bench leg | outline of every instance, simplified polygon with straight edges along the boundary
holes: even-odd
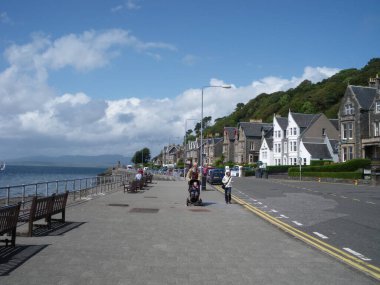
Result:
[[[62,212],[62,222],[65,223],[65,209],[63,209]]]
[[[28,224],[28,231],[27,236],[30,237],[32,236],[33,225],[33,221],[31,219]]]
[[[11,239],[11,246],[14,247],[15,247],[16,235],[16,226],[13,230],[12,228]]]

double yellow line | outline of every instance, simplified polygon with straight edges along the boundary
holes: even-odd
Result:
[[[378,280],[380,280],[380,268],[370,264],[337,248],[318,239],[286,223],[282,222],[282,221],[255,207],[232,194],[232,199],[239,204],[262,218],[286,232],[301,240],[310,245],[332,256],[354,268],[361,271]],[[219,187],[217,187],[218,191],[223,193],[223,190]]]

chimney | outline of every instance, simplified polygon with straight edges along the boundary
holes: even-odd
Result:
[[[262,123],[262,119],[250,119],[250,122],[253,123]]]
[[[376,88],[376,89],[380,89],[380,79],[377,73],[376,78],[370,78],[369,81],[369,87]]]

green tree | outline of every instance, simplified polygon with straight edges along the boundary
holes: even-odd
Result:
[[[136,164],[142,163],[143,164],[144,164],[150,161],[151,158],[150,149],[145,147],[145,148],[142,149],[135,152],[134,156],[132,158],[132,162]]]

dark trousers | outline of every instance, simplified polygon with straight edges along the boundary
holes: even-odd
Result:
[[[231,187],[226,187],[225,190],[225,201],[226,203],[230,203],[231,201]]]

